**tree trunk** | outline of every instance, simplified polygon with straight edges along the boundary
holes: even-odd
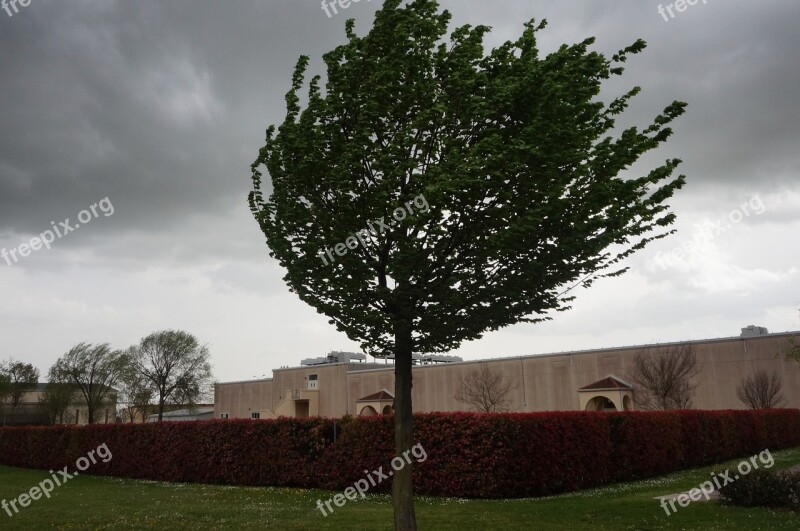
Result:
[[[164,392],[162,391],[159,399],[158,410],[158,422],[160,422],[163,420],[164,404],[165,403],[164,396]]]
[[[401,456],[413,447],[412,382],[412,336],[410,323],[403,319],[398,319],[395,324],[395,430],[396,456]],[[396,531],[417,531],[413,497],[412,464],[407,464],[401,470],[393,471],[392,496]]]

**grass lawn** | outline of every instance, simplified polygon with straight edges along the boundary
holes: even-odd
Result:
[[[377,495],[336,508],[334,514],[324,517],[316,507],[316,499],[329,499],[333,492],[278,488],[257,488],[191,484],[173,484],[102,477],[80,476],[55,489],[51,498],[34,501],[12,517],[0,510],[0,529],[193,529],[368,530],[393,529],[390,497]],[[621,484],[548,498],[512,500],[469,500],[419,497],[416,502],[419,527],[424,530],[522,529],[617,530],[691,529],[722,530],[800,529],[800,513],[731,507],[718,502],[695,502],[669,517],[653,497],[692,489],[710,477],[709,473],[722,467],[707,467],[643,481]],[[50,475],[45,471],[0,467],[0,499],[13,500]],[[773,453],[776,469],[800,463],[800,448]],[[738,460],[727,464],[732,468]]]

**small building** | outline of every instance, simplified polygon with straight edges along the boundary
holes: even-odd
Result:
[[[394,410],[394,395],[386,389],[380,391],[363,397],[356,402],[359,416],[371,416],[379,414],[391,414]]]
[[[633,387],[627,383],[616,377],[611,375],[603,379],[578,389],[580,404],[578,409],[588,411],[628,411],[633,409]]]

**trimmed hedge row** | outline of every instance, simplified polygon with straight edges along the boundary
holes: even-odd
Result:
[[[765,449],[775,450],[800,445],[800,409],[753,411],[698,411],[606,413],[564,412],[513,414],[436,413],[415,415],[415,441],[423,446],[428,459],[415,465],[415,491],[421,494],[475,498],[502,498],[542,496],[615,482],[633,480],[752,455]],[[365,470],[389,469],[393,451],[393,416],[366,417],[337,420],[338,439],[334,445],[334,428],[332,419],[222,420],[195,422],[20,428],[0,428],[0,465],[42,469],[74,469],[76,460],[105,443],[114,456],[109,462],[93,464],[86,473],[165,481],[280,486],[341,490],[366,476]],[[370,491],[387,492],[391,484],[384,482]]]

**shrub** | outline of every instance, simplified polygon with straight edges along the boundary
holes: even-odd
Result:
[[[724,486],[720,490],[720,495],[731,504],[750,507],[777,507],[800,509],[800,474],[783,474],[765,470],[756,470]]]

